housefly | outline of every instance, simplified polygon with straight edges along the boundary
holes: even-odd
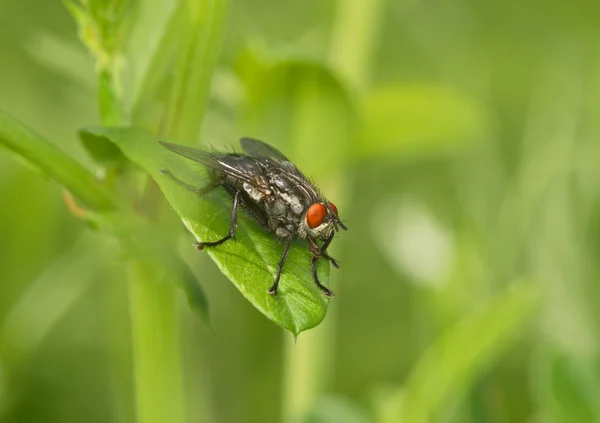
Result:
[[[339,268],[338,262],[327,254],[326,250],[333,239],[335,231],[347,228],[338,217],[338,211],[335,205],[327,200],[314,184],[293,164],[280,152],[268,144],[249,138],[242,138],[239,143],[246,154],[210,152],[166,142],[159,142],[167,149],[193,161],[203,164],[208,169],[208,184],[202,188],[196,188],[176,178],[170,171],[162,169],[161,172],[173,179],[176,183],[201,195],[216,189],[223,189],[232,199],[231,219],[229,232],[219,240],[207,242],[198,242],[194,244],[198,250],[216,247],[235,237],[238,209],[242,209],[248,216],[259,224],[266,232],[271,233],[284,242],[284,249],[278,265],[278,272],[272,285],[267,292],[272,295],[277,295],[279,281],[292,241],[296,238],[307,239],[312,257],[311,264],[314,281],[327,297],[332,297],[335,293],[320,283],[317,273],[317,261],[322,257],[330,261],[334,267]]]

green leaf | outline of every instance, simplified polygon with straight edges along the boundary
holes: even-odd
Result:
[[[133,363],[136,381],[135,395],[137,408],[138,422],[151,423],[160,423],[164,422],[183,423],[185,419],[185,406],[182,382],[183,372],[180,347],[181,343],[181,332],[178,325],[177,297],[172,286],[162,283],[160,272],[164,269],[151,262],[131,260],[130,265],[130,296],[131,300]]]
[[[130,27],[132,13],[137,3],[131,0],[90,0],[77,2],[73,0],[65,0],[65,5],[72,15],[78,25],[80,39],[96,59],[96,66],[99,76],[99,108],[103,124],[108,125],[124,124],[130,122],[125,101],[125,89],[126,81],[125,62],[123,55],[125,43]]]
[[[97,135],[84,131],[80,131],[79,136],[81,142],[94,160],[103,165],[112,165],[116,163],[122,155],[120,149],[111,142],[102,136],[95,136]]]
[[[266,233],[254,223],[241,216],[236,234],[237,242],[228,242],[207,252],[222,271],[254,306],[275,323],[296,334],[318,325],[326,314],[328,302],[322,293],[313,282],[310,263],[311,256],[305,245],[294,244],[289,253],[281,279],[278,297],[267,294],[277,272],[277,267],[283,248],[274,237]],[[167,199],[188,229],[199,241],[216,240],[226,234],[229,228],[230,207],[224,203],[221,196],[211,194],[202,199],[196,194],[175,183],[168,177],[158,171],[163,168],[168,169],[181,179],[195,186],[203,186],[202,179],[188,167],[190,163],[161,147],[156,137],[136,128],[90,128],[85,131],[98,136],[105,136],[119,146],[127,158],[152,175],[161,188]],[[320,281],[327,286],[329,277],[329,263],[320,259],[318,269]]]
[[[598,363],[584,356],[574,356],[563,352],[550,344],[542,344],[538,353],[532,361],[533,365],[532,380],[533,391],[538,400],[543,420],[558,423],[579,422],[577,423],[597,422],[600,417],[600,405],[597,400],[600,396],[600,379],[598,369]]]
[[[115,203],[110,194],[105,190],[91,173],[77,162],[46,140],[4,112],[0,111],[0,142],[45,174],[49,176],[65,187],[88,207],[97,210],[106,210],[115,207]]]
[[[205,292],[192,271],[182,260],[178,260],[181,266],[179,278],[180,285],[185,293],[190,307],[201,319],[205,323],[210,324],[209,304]]]
[[[479,311],[473,313],[443,335],[420,359],[408,377],[402,394],[394,397],[395,411],[385,413],[390,417],[385,421],[419,423],[431,421],[447,398],[460,398],[478,371],[491,362],[498,352],[510,342],[522,329],[526,320],[537,307],[539,300],[537,287],[520,281],[506,293]]]
[[[135,215],[125,209],[117,212],[100,213],[91,213],[89,218],[100,230],[113,236],[121,242],[126,258],[133,262],[144,263],[153,268],[153,272],[157,275],[156,279],[165,284],[177,283],[185,293],[190,306],[198,315],[203,322],[210,323],[209,306],[205,292],[194,274],[185,262],[173,250],[170,241],[170,234],[164,233],[169,229],[160,225],[156,225],[142,216]],[[93,135],[89,132],[85,134],[89,137]],[[110,142],[105,137],[103,142]],[[99,135],[94,135],[98,138],[103,138]]]
[[[78,2],[74,0],[64,0],[64,4],[75,20],[78,25],[81,40],[95,57],[100,71],[114,68],[119,60],[119,56],[122,52],[124,41],[129,30],[128,20],[135,6],[135,2],[131,0],[82,0]]]
[[[116,258],[114,252],[108,249],[98,250],[98,239],[88,235],[83,236],[74,246],[53,259],[51,265],[35,281],[31,282],[19,297],[8,310],[0,325],[0,351],[3,361],[13,364],[21,363],[38,349],[50,335],[59,323],[81,299],[94,282],[107,273],[107,265]]]
[[[210,97],[210,85],[213,71],[219,54],[228,2],[227,0],[203,0],[199,1],[185,1],[180,4],[182,8],[178,14],[180,37],[176,42],[178,46],[175,58],[175,72],[169,86],[169,102],[166,115],[160,133],[168,134],[171,138],[190,142],[196,139],[199,133],[206,106]]]
[[[346,88],[330,70],[316,63],[305,60],[288,59],[271,63],[261,56],[260,52],[249,51],[240,58],[239,71],[246,85],[247,93],[242,125],[245,134],[274,143],[289,143],[288,147],[282,146],[307,173],[313,176],[320,173],[331,173],[342,166],[345,162],[348,143],[355,134],[356,113],[352,99]]]
[[[374,65],[379,62],[373,57],[379,46],[380,36],[385,25],[387,1],[383,0],[337,0],[331,32],[331,46],[329,50],[329,56],[331,64],[344,78],[355,89],[362,91],[369,85]]]
[[[122,125],[130,122],[129,117],[122,99],[123,96],[118,93],[118,73],[116,72],[102,71],[99,76],[99,110],[101,118],[103,124],[108,125]]]
[[[141,97],[155,91],[157,81],[164,73],[171,58],[174,43],[173,37],[176,33],[177,26],[180,22],[179,15],[175,12],[182,7],[180,2],[173,2],[161,0],[142,0],[137,2],[137,9],[134,17],[130,35],[127,40],[126,53],[128,67],[131,72],[131,85],[130,94],[132,109],[135,111]]]
[[[319,399],[314,409],[301,419],[301,423],[370,423],[374,420],[359,405],[352,402],[347,398],[335,396],[324,396]]]
[[[127,246],[126,251],[136,258],[142,257],[151,261],[162,260],[177,271],[176,278],[186,293],[189,303],[204,321],[208,321],[208,304],[204,292],[187,266],[177,257],[166,251],[164,245],[156,241],[156,237],[152,237],[152,229],[143,219],[135,218],[125,209],[115,212],[117,205],[111,194],[103,188],[90,172],[73,159],[63,153],[47,141],[24,126],[13,118],[0,111],[0,144],[4,144],[42,173],[46,174],[65,187],[88,207],[103,213],[88,213],[86,219],[115,236]],[[100,144],[106,145],[110,141],[86,132],[82,137],[90,142],[93,137]]]
[[[370,92],[361,105],[361,110],[363,127],[356,154],[360,156],[365,155],[383,155],[390,154],[408,156],[428,154],[455,149],[467,145],[483,135],[486,128],[486,118],[480,106],[467,96],[449,87],[430,85],[400,85],[382,86]]]

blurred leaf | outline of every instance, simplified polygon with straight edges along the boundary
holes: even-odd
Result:
[[[127,41],[126,55],[129,68],[131,72],[131,103],[134,110],[139,103],[140,97],[154,91],[155,86],[152,82],[159,76],[165,75],[166,65],[171,57],[174,44],[171,39],[176,35],[177,25],[181,22],[176,11],[182,8],[183,1],[145,0],[137,0],[137,7],[130,35]]]
[[[326,396],[319,399],[314,410],[301,420],[302,423],[371,423],[373,420],[362,408],[348,399],[341,397]]]
[[[247,90],[247,96],[242,125],[245,135],[266,140],[287,151],[292,151],[289,155],[309,175],[328,173],[340,168],[345,162],[350,143],[355,134],[355,108],[351,97],[346,88],[330,70],[316,63],[299,60],[286,60],[272,63],[255,52],[249,51],[240,58],[239,69]]]
[[[90,72],[90,62],[86,51],[82,50],[78,40],[67,39],[39,25],[26,26],[23,21],[13,21],[3,20],[2,25],[3,31],[0,31],[0,43],[11,46],[22,51],[39,67],[63,78],[65,82],[76,85],[79,90],[88,93],[92,93],[92,88],[95,83],[95,75]]]
[[[409,422],[414,423],[429,422],[441,408],[447,398],[460,398],[478,372],[492,361],[496,356],[522,329],[527,318],[531,316],[538,303],[538,292],[536,286],[520,282],[490,304],[485,305],[483,309],[470,315],[457,325],[448,331],[421,357],[408,377],[402,395],[395,397],[396,404],[394,413],[387,412],[391,422]]]
[[[135,2],[131,0],[90,0],[77,2],[73,0],[65,0],[65,5],[71,13],[78,25],[80,38],[89,51],[94,55],[99,76],[99,105],[102,122],[106,125],[124,124],[129,122],[127,108],[125,104],[125,61],[123,56],[124,44],[129,28],[131,13],[134,9]]]
[[[220,49],[221,41],[228,4],[227,0],[203,0],[199,1],[181,1],[182,10],[179,14],[178,25],[180,36],[176,42],[178,47],[175,51],[175,70],[173,79],[170,83],[169,104],[166,109],[167,113],[160,129],[160,133],[168,134],[170,138],[190,142],[196,139],[199,133],[206,105],[210,96],[210,86],[212,75]]]
[[[106,125],[121,125],[129,122],[129,117],[122,99],[123,96],[117,92],[117,80],[118,76],[115,73],[107,71],[102,71],[99,76],[99,111],[102,122]]]
[[[191,304],[204,320],[208,320],[207,300],[203,291],[196,281],[192,281],[189,270],[186,265],[167,251],[158,238],[152,233],[157,231],[152,228],[141,218],[131,216],[127,210],[120,210],[116,212],[108,212],[116,208],[116,201],[112,197],[85,168],[44,139],[40,137],[4,113],[0,111],[0,144],[5,144],[37,169],[60,183],[92,209],[103,212],[98,214],[90,212],[86,215],[87,219],[118,238],[127,246],[127,251],[134,257],[143,256],[150,260],[165,260],[179,273],[179,278]],[[88,133],[82,136],[89,141],[95,137],[98,143],[106,143],[110,141]]]
[[[202,320],[205,324],[210,324],[210,319],[208,298],[202,287],[199,283],[195,275],[192,271],[182,260],[177,260],[181,265],[180,275],[179,278],[181,286],[185,293],[190,307]]]
[[[79,134],[80,140],[93,159],[97,162],[103,165],[113,165],[122,155],[120,149],[107,139],[105,137],[96,135],[82,130]]]
[[[64,186],[89,207],[98,210],[104,210],[113,208],[115,204],[109,193],[103,188],[90,172],[73,159],[65,154],[49,142],[32,131],[10,116],[0,110],[0,142],[41,171]]]
[[[30,357],[62,318],[85,293],[99,275],[106,271],[107,257],[113,254],[109,251],[95,251],[98,241],[84,236],[73,248],[66,251],[36,280],[31,283],[9,310],[0,327],[0,333],[2,358],[14,365]]]
[[[90,214],[89,220],[95,223],[99,229],[117,238],[123,247],[124,258],[141,263],[147,263],[149,267],[154,268],[155,279],[163,283],[177,283],[185,292],[189,305],[204,323],[210,323],[209,305],[206,293],[189,267],[173,250],[170,241],[170,234],[165,233],[169,228],[155,224],[144,217],[130,213],[124,210],[112,213]],[[106,138],[103,142],[109,142]],[[89,132],[86,136],[90,136]]]
[[[130,265],[130,286],[133,358],[136,382],[137,421],[147,423],[161,423],[165,422],[184,423],[185,408],[182,382],[181,335],[178,325],[178,315],[174,286],[163,283],[165,275],[168,270],[152,261],[131,260]]]
[[[336,7],[331,33],[331,46],[329,50],[330,61],[333,67],[351,84],[353,88],[361,91],[367,86],[375,63],[373,52],[377,50],[380,44],[379,39],[385,25],[387,1],[383,0],[337,0]]]
[[[399,156],[419,154],[428,154],[460,148],[482,136],[486,128],[486,117],[480,106],[468,97],[448,87],[431,85],[406,85],[381,86],[368,94],[361,106],[361,117],[363,126],[358,146],[355,152],[358,155],[394,155]]]
[[[242,218],[236,231],[237,242],[228,242],[216,248],[206,250],[222,271],[251,303],[271,320],[295,334],[316,326],[323,320],[327,309],[327,301],[313,281],[310,264],[311,256],[306,247],[297,242],[290,250],[281,279],[278,297],[266,294],[277,272],[277,267],[283,248],[274,237],[266,233],[254,223]],[[193,185],[203,185],[182,159],[160,146],[156,137],[135,128],[93,128],[86,131],[99,136],[106,136],[121,148],[125,156],[151,174],[158,183],[166,197],[190,232],[199,240],[215,240],[221,238],[229,229],[229,208],[216,196],[207,196],[205,200],[200,200],[197,195],[176,184],[168,177],[159,173],[160,168],[170,169],[177,177]],[[320,259],[318,268],[320,281],[327,286],[330,264]]]
[[[74,0],[64,0],[65,5],[71,13],[78,25],[80,37],[82,41],[95,57],[100,71],[109,70],[113,71],[123,50],[124,40],[127,34],[130,13],[133,9],[135,3],[131,0],[82,0],[78,2]]]
[[[557,350],[553,346],[545,344],[533,361],[532,385],[537,396],[544,420],[558,423],[579,422],[577,423],[596,422],[600,419],[600,404],[598,400],[600,393],[599,367],[588,360],[580,358],[570,357]]]

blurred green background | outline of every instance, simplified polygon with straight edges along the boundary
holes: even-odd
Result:
[[[308,422],[312,423],[441,422],[600,422],[599,282],[600,271],[600,4],[591,0],[505,1],[231,0],[198,144],[235,147],[240,136],[256,136],[277,146],[320,184],[350,228],[332,244],[332,253],[343,265],[331,274],[336,293],[324,323],[297,339],[266,319],[246,301],[206,256],[190,250],[191,235],[180,231],[177,246],[205,289],[210,303],[211,326],[197,319],[178,290],[173,339],[181,378],[174,377],[158,396],[173,396],[183,411],[168,422]],[[131,329],[132,293],[120,245],[73,216],[65,205],[60,185],[41,177],[2,148],[0,160],[0,422],[153,422],[152,404],[136,401],[140,353]],[[99,170],[75,136],[78,128],[99,123],[95,61],[77,37],[77,26],[62,3],[36,0],[0,0],[0,106],[93,170]],[[148,2],[146,21],[161,24],[168,2]],[[150,122],[154,116],[151,102],[137,122]],[[148,345],[160,352],[164,338]],[[127,60],[135,75],[135,51]],[[162,321],[158,306],[150,324]],[[161,374],[161,360],[148,365]]]

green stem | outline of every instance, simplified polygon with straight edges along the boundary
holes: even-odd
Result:
[[[335,333],[337,328],[337,307],[335,302],[341,300],[337,298],[331,302],[327,318],[319,327],[301,335],[295,346],[286,338],[285,353],[285,377],[283,411],[283,421],[296,421],[306,415],[315,405],[316,401],[325,390],[331,379],[331,370],[333,366]],[[370,58],[377,40],[377,29],[382,16],[382,11],[385,0],[339,0],[338,9],[331,40],[330,63],[357,91],[361,91],[367,84]],[[290,135],[299,156],[308,143],[318,140],[322,130],[319,123],[326,108],[319,110],[315,104],[322,94],[314,81],[308,80],[307,84],[300,87],[299,94],[295,100],[295,119],[292,124]],[[326,191],[343,209],[343,200],[348,190],[342,179],[338,175],[332,177]],[[343,133],[334,131],[331,136],[336,139],[344,139]],[[334,281],[336,271],[332,273]],[[336,117],[330,110],[331,116]]]
[[[337,305],[340,297],[330,300],[326,319],[317,327],[300,335],[298,341],[294,344],[285,336],[285,377],[283,411],[283,421],[288,422],[298,421],[314,408],[318,399],[326,390],[331,381],[334,359],[337,324]],[[304,81],[300,83],[293,101],[294,112],[290,132],[290,138],[293,144],[293,157],[301,157],[303,148],[315,151],[316,145],[312,145],[320,141],[323,119],[330,118],[331,128],[338,128],[338,123],[334,123],[336,114],[339,110],[328,105],[328,97],[319,91],[319,78],[306,76]],[[324,190],[337,204],[343,210],[343,200],[346,190],[342,178],[332,175],[326,183],[321,185]],[[333,129],[326,134],[332,136],[327,140],[334,145],[338,145],[345,139],[341,132]],[[337,293],[340,285],[335,282],[339,277],[340,271],[332,269],[330,276],[330,284]],[[328,163],[335,163],[336,158],[332,158]],[[329,251],[335,251],[335,243]]]
[[[183,12],[181,16],[182,35],[179,49],[182,53],[178,56],[177,67],[179,71],[173,80],[169,102],[162,132],[169,135],[171,139],[190,142],[194,141],[199,133],[206,106],[210,97],[210,84],[220,48],[225,18],[228,4],[226,0],[205,0],[195,1],[190,0],[182,2]]]
[[[94,210],[105,210],[117,207],[110,195],[99,183],[93,174],[75,160],[64,153],[48,141],[37,134],[12,117],[0,110],[0,142],[33,165],[65,187],[88,207]]]
[[[287,422],[299,421],[314,407],[316,402],[326,389],[332,375],[333,351],[334,336],[336,324],[331,315],[331,303],[326,320],[317,327],[309,331],[300,334],[297,340],[292,340],[286,333],[284,339],[285,366],[284,373],[284,388],[282,412],[282,421]]]
[[[177,319],[177,306],[175,300],[174,284],[155,282],[151,270],[164,271],[167,266],[154,266],[150,263],[134,263],[131,290],[131,303],[138,423],[161,423],[168,422],[179,423],[184,421],[186,406],[183,393],[184,379],[180,363],[183,358],[179,336],[179,323]],[[179,49],[182,53],[177,57],[175,76],[171,82],[171,95],[165,106],[165,120],[156,131],[170,139],[184,140],[190,142],[196,138],[204,115],[204,110],[209,98],[211,77],[218,54],[227,2],[223,0],[205,0],[199,1],[183,0],[175,17],[182,27]],[[170,277],[184,277],[181,275],[172,275],[172,267]]]
[[[346,80],[350,85],[359,91],[363,90],[369,81],[370,64],[379,36],[379,30],[382,26],[383,11],[387,0],[338,0],[338,7],[331,35],[330,62],[333,68],[337,70]]]
[[[137,411],[137,423],[177,423],[184,422],[184,407],[182,383],[181,355],[175,291],[172,284],[157,280],[155,268],[151,263],[135,261],[131,263],[130,305],[131,312]]]

